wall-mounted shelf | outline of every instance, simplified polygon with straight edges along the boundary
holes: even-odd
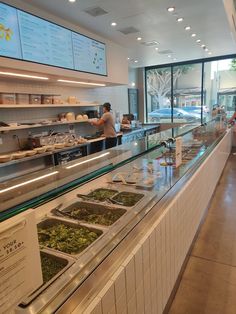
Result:
[[[80,107],[89,107],[100,106],[100,104],[96,103],[87,103],[71,104],[65,103],[67,104],[49,104],[51,105],[43,104],[0,104],[0,109],[9,109],[28,108],[64,108],[69,107],[67,108],[75,107],[79,108]]]
[[[47,124],[43,124],[25,125],[14,126],[4,127],[0,127],[0,132],[12,131],[24,129],[29,129],[36,128],[47,127],[59,125],[67,125],[72,124],[85,123],[89,123],[89,121],[88,120],[84,120],[80,121],[74,120],[76,121],[59,122],[61,121],[55,122],[54,122]]]
[[[69,147],[65,147],[61,149],[54,149],[53,151],[37,154],[36,154],[32,156],[24,157],[20,159],[16,159],[6,162],[4,162],[0,163],[0,168],[12,165],[37,159],[52,155],[56,154],[56,153],[65,151],[69,151],[72,149],[87,146],[89,145],[91,141],[87,141],[86,143],[74,145]]]

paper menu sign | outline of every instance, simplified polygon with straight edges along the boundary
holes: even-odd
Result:
[[[43,283],[42,276],[39,248],[35,215],[32,209],[20,214],[3,222],[0,223],[0,314],[11,313],[14,309],[24,298],[35,290]]]
[[[182,163],[182,137],[178,137],[177,139],[176,137],[176,149],[175,153],[176,167],[179,167]]]

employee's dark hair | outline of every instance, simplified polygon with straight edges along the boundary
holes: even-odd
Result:
[[[111,111],[111,104],[107,102],[103,104],[103,107],[106,108],[107,111]]]

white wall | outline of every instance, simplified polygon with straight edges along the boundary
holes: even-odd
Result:
[[[11,59],[4,58],[0,58],[0,64],[5,67],[10,68],[32,71],[40,73],[45,73],[53,75],[66,77],[86,79],[89,80],[95,80],[99,82],[104,82],[116,84],[128,84],[128,67],[127,54],[126,49],[108,40],[88,31],[85,29],[76,25],[70,23],[60,18],[25,3],[19,0],[9,0],[5,2],[17,7],[61,25],[103,42],[106,43],[107,49],[107,60],[108,76],[106,77],[101,76],[92,74],[83,73],[47,66],[36,64],[29,62],[19,61]]]
[[[129,68],[129,87],[132,88],[132,87],[134,88],[138,88],[138,69],[136,68]],[[135,85],[132,85],[132,83],[135,83]]]

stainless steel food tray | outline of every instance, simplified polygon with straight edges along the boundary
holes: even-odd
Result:
[[[87,226],[83,224],[77,223],[74,220],[73,222],[62,218],[58,219],[59,218],[46,218],[37,224],[37,226],[42,228],[51,226],[62,223],[65,225],[72,227],[76,229],[81,228],[89,229],[90,231],[95,232],[98,236],[98,238],[89,245],[85,249],[80,252],[76,254],[72,254],[68,253],[58,250],[42,245],[41,246],[49,251],[55,252],[59,252],[64,255],[66,256],[73,257],[77,258],[86,252],[90,246],[95,244],[100,237],[101,237],[104,232],[101,228],[95,228],[90,225],[91,226]]]
[[[52,214],[58,217],[65,217],[74,221],[74,220],[83,224],[85,224],[90,227],[96,225],[96,226],[100,226],[103,228],[107,228],[111,226],[119,220],[127,211],[126,209],[117,207],[113,207],[108,205],[102,204],[83,201],[76,201],[68,205],[63,205],[59,206],[51,211]],[[114,222],[109,225],[94,223],[86,220],[80,219],[75,217],[70,214],[73,209],[80,208],[78,207],[87,209],[88,210],[93,214],[100,214],[104,213],[109,210],[110,211],[120,214],[120,217],[114,221]]]
[[[119,189],[115,195],[109,199],[105,201],[100,201],[92,199],[92,197],[90,200],[88,195],[94,191],[94,190],[91,191],[87,194],[84,196],[88,196],[88,202],[99,204],[99,203],[108,204],[112,203],[117,207],[128,209],[128,208],[132,208],[142,201],[144,199],[145,195],[145,193],[139,193],[135,192],[135,190],[127,188],[126,189],[126,185],[125,188],[120,188],[119,186]],[[117,203],[115,198],[122,193],[129,193],[142,195],[142,199],[141,197],[134,205],[130,206],[125,205],[121,204],[118,201]],[[135,185],[132,185],[132,188],[135,188]],[[80,194],[78,194],[77,197],[80,197]]]
[[[113,195],[112,200],[116,200],[115,198],[119,196],[121,194],[126,194],[130,193],[129,194],[139,195],[142,197],[136,202],[134,203],[136,204],[130,205],[123,205],[121,206],[128,207],[132,207],[136,206],[144,197],[146,195],[142,193],[138,193],[129,191],[119,191],[119,193],[117,193],[114,197]]]
[[[99,201],[103,201],[104,200],[99,200],[95,198],[92,197],[93,193],[96,192],[103,190],[106,191],[110,191],[114,193],[114,194],[113,196],[117,194],[117,190],[112,189],[103,187],[99,188],[98,188],[89,192],[89,194],[87,194],[88,197],[95,200]]]
[[[76,261],[70,257],[65,256],[58,252],[51,252],[45,249],[40,251],[40,256],[41,254],[43,255],[50,256],[50,258],[52,258],[58,261],[60,261],[60,263],[64,264],[64,266],[56,275],[52,277],[49,281],[42,285],[36,290],[22,301],[20,305],[23,307],[27,306],[30,302],[31,302],[40,294],[45,290],[60,276],[69,268],[71,267],[71,265]]]

